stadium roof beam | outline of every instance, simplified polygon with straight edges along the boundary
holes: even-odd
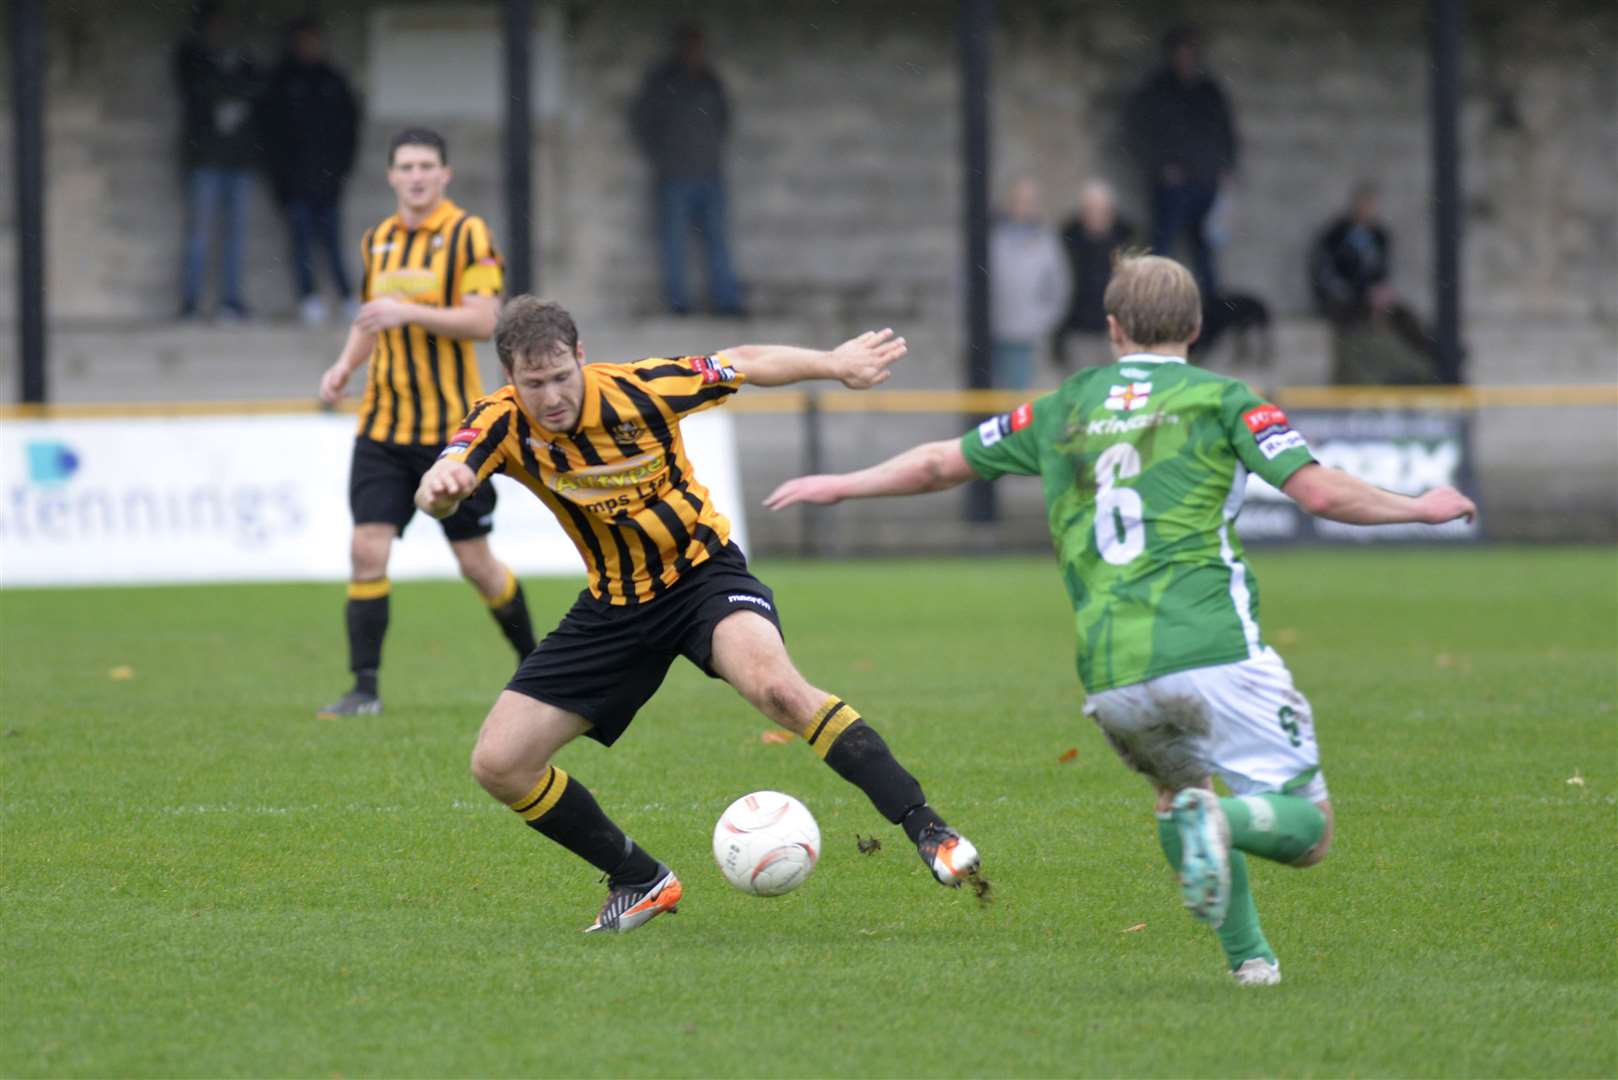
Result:
[[[991,170],[990,113],[991,58],[995,15],[994,0],[959,0],[958,31],[962,84],[962,141],[965,308],[965,372],[968,388],[987,389],[992,383],[989,244],[989,187]],[[980,479],[967,486],[965,512],[968,521],[993,521],[997,515],[994,487]]]
[[[1464,0],[1429,0],[1431,90],[1430,95],[1433,175],[1432,212],[1434,251],[1434,308],[1440,382],[1451,384],[1461,383],[1462,268],[1460,254],[1462,238],[1460,112],[1460,78]]]
[[[10,0],[13,121],[13,170],[15,183],[17,315],[18,323],[19,399],[24,403],[43,403],[46,398],[46,352],[44,306],[44,247],[45,225],[43,169],[44,149],[44,17],[42,0]]]
[[[538,286],[533,274],[532,141],[531,118],[532,19],[531,0],[503,0],[504,104],[503,135],[506,220],[508,255],[506,273],[507,296],[533,291]]]

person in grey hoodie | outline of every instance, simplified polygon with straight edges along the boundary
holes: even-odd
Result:
[[[1038,344],[1049,339],[1068,307],[1072,280],[1057,232],[1042,220],[1039,188],[1031,178],[1020,178],[1010,187],[1002,214],[994,224],[990,239],[990,256],[993,381],[997,389],[1024,389],[1032,385]]]

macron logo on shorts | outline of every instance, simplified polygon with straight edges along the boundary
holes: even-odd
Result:
[[[732,594],[727,597],[728,601],[732,603],[747,603],[756,605],[768,611],[773,610],[770,603],[760,597],[747,594]]]

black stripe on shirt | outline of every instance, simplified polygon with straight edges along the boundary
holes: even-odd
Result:
[[[734,386],[716,384],[705,388],[692,395],[663,395],[663,401],[676,413],[689,412],[701,406],[721,399],[735,393],[738,388]]]
[[[622,596],[626,605],[636,605],[639,600],[634,582],[634,566],[624,534],[624,530],[614,527],[609,527],[609,532],[616,547],[620,563],[619,583]]]
[[[489,427],[483,439],[475,445],[468,454],[465,462],[475,473],[480,473],[488,458],[505,439],[510,427],[512,414],[508,412],[495,419]],[[476,419],[479,409],[469,416],[468,423]]]
[[[604,460],[586,435],[580,431],[570,434],[570,440],[578,450],[588,466],[601,466],[605,464]]]
[[[652,512],[670,535],[675,553],[675,570],[682,575],[692,568],[686,553],[692,541],[691,535],[675,509],[660,497],[647,504],[647,509]]]
[[[661,595],[669,587],[662,581],[663,567],[657,544],[639,523],[625,511],[621,510],[614,517],[614,523],[624,530],[632,531],[638,538],[643,550],[645,567],[651,580],[651,586],[654,596]]]
[[[669,464],[671,484],[681,488],[684,482],[683,475],[675,459],[674,448],[674,435],[652,397],[640,388],[621,376],[611,376],[613,381],[625,395],[638,412],[643,423],[663,447]]]
[[[606,597],[610,597],[606,573],[604,553],[594,532],[592,524],[582,512],[567,499],[553,492],[549,492],[549,499],[541,499],[552,505],[553,512],[559,508],[569,519],[585,542],[595,565],[586,568],[593,572],[597,592]],[[523,468],[544,488],[540,467],[531,444],[532,428],[526,417],[514,412]]]
[[[454,294],[454,286],[459,274],[461,260],[456,258],[456,249],[468,215],[462,213],[456,220],[445,249],[446,269],[442,297],[442,308],[451,308]]]
[[[423,388],[417,375],[414,350],[412,345],[409,324],[403,324],[396,328],[403,347],[405,368],[413,407],[412,428],[408,441],[419,444],[422,440],[423,426],[422,392]],[[422,230],[412,234],[407,241],[407,247],[401,267],[412,268],[417,246],[426,242],[426,231]]]
[[[680,377],[690,377],[700,373],[693,370],[690,366],[677,363],[668,363],[652,367],[636,368],[634,373],[643,381],[650,381],[661,378]]]

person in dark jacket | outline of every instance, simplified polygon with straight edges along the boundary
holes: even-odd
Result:
[[[731,263],[726,232],[726,195],[721,156],[729,127],[729,109],[724,85],[707,61],[703,33],[696,25],[683,24],[675,30],[675,53],[649,71],[629,115],[633,136],[653,167],[660,256],[665,298],[671,312],[683,315],[692,310],[686,282],[686,240],[688,231],[694,227],[703,240],[711,308],[719,315],[743,315],[740,291]]]
[[[1338,381],[1389,383],[1425,383],[1437,380],[1437,345],[1432,335],[1391,285],[1391,238],[1378,213],[1378,191],[1374,184],[1363,182],[1354,187],[1349,211],[1332,220],[1317,235],[1309,254],[1309,276],[1318,311],[1331,322],[1341,344],[1344,337],[1387,328],[1411,352],[1409,359],[1396,363],[1382,353],[1364,349],[1354,353],[1363,360],[1352,365],[1361,370],[1340,372]],[[1362,358],[1373,355],[1382,358],[1376,364]]]
[[[1164,37],[1165,63],[1135,92],[1126,109],[1126,138],[1145,172],[1151,196],[1153,219],[1152,251],[1170,257],[1181,238],[1189,243],[1192,266],[1203,296],[1218,296],[1214,251],[1207,235],[1208,218],[1222,187],[1237,167],[1238,141],[1232,113],[1222,88],[1202,67],[1200,34],[1193,28],[1181,26]]]
[[[1053,338],[1053,357],[1062,368],[1077,367],[1098,366],[1112,362],[1103,297],[1112,273],[1114,257],[1133,242],[1133,228],[1118,216],[1115,193],[1108,183],[1093,179],[1082,187],[1076,215],[1064,222],[1059,239],[1068,262],[1071,285],[1069,307]]]
[[[326,256],[338,294],[346,309],[351,308],[353,291],[348,266],[351,260],[341,241],[340,205],[343,188],[355,158],[359,113],[350,83],[325,57],[321,26],[313,19],[303,18],[289,26],[286,52],[270,79],[261,104],[260,119],[267,153],[266,161],[276,197],[286,214],[291,236],[294,278],[301,319],[310,324],[323,322],[327,315],[315,278],[315,250]]]
[[[222,265],[217,310],[224,317],[238,319],[247,317],[241,274],[247,196],[258,147],[253,121],[254,100],[259,88],[259,76],[249,57],[235,44],[234,26],[224,9],[214,2],[199,5],[193,25],[174,53],[173,72],[182,102],[182,160],[185,176],[187,210],[182,289],[181,318],[191,318],[198,313],[214,219],[221,225]]]

